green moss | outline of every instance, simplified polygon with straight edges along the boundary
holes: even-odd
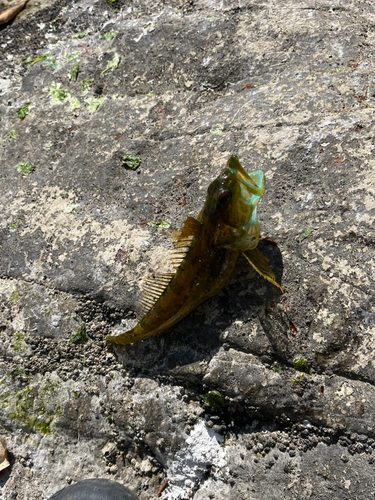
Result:
[[[73,395],[75,399],[79,399],[81,396],[81,394],[79,392],[73,391]]]
[[[160,231],[164,229],[168,229],[170,225],[170,223],[162,219],[161,222],[155,222],[149,221],[148,224],[149,226],[157,228]]]
[[[71,342],[76,345],[83,344],[87,343],[88,339],[87,335],[86,334],[86,326],[84,323],[76,332],[75,334],[71,336],[70,341]]]
[[[18,135],[16,131],[15,130],[11,130],[10,134],[10,138],[17,139]]]
[[[309,227],[305,233],[301,236],[300,241],[301,242],[303,241],[310,236],[314,231],[318,229],[318,227]]]
[[[307,360],[302,357],[298,357],[300,358],[296,358],[293,362],[293,367],[297,370],[306,373],[310,373],[309,365],[308,364]]]
[[[42,386],[38,391],[36,387],[28,386],[14,394],[13,392],[9,392],[5,397],[3,395],[1,404],[8,409],[8,413],[11,420],[15,420],[19,422],[29,431],[38,430],[42,435],[50,434],[53,430],[52,422],[62,416],[62,409],[58,407],[51,410],[46,409],[51,399],[57,397],[57,390],[60,385],[60,381],[53,381],[47,378]]]
[[[114,38],[117,33],[117,31],[110,31],[100,36],[100,38],[106,40],[106,41],[110,41]]]
[[[10,225],[9,228],[10,231],[14,232],[19,225],[23,223],[20,221],[16,221]]]
[[[78,98],[72,97],[69,100],[69,104],[67,108],[67,110],[71,112],[75,110],[81,106],[81,103]]]
[[[51,98],[51,104],[54,105],[58,105],[64,103],[69,99],[70,95],[68,92],[61,87],[61,83],[57,83],[53,81],[49,85],[47,90]]]
[[[27,336],[27,334],[16,331],[14,333],[14,337],[13,348],[14,352],[19,352],[26,351],[27,349],[27,345],[25,341],[25,339]]]
[[[94,114],[103,102],[104,102],[105,98],[97,98],[91,97],[93,98],[88,98],[84,101],[87,103],[89,108],[89,112],[92,114]]]
[[[68,56],[63,60],[63,64],[65,64],[75,59],[81,55],[82,53],[81,51],[77,51]]]
[[[13,381],[15,381],[19,379],[26,380],[28,380],[30,376],[28,374],[24,369],[20,367],[16,367],[8,373],[9,374],[7,375],[11,377]]]
[[[91,79],[83,79],[81,83],[81,93],[85,95],[86,94],[87,94],[90,89],[92,84],[95,81]]]
[[[23,120],[26,116],[30,114],[30,106],[32,103],[31,101],[27,101],[25,105],[20,108],[19,109],[17,112],[17,117],[21,120]]]
[[[303,381],[305,376],[305,374],[301,374],[299,377],[293,378],[292,377],[291,381],[293,385],[297,385]]]
[[[16,165],[17,170],[25,177],[27,176],[35,170],[35,164],[32,162],[26,162],[24,163],[20,163]]]
[[[106,68],[101,72],[100,76],[103,76],[106,72],[110,71],[114,71],[119,66],[121,59],[120,55],[116,53],[115,54],[112,60],[108,62]]]
[[[30,67],[40,61],[42,61],[47,57],[44,55],[42,56],[40,56],[33,58],[30,56],[21,63],[27,67]]]
[[[276,362],[272,365],[271,369],[272,367],[272,370],[276,372],[276,373],[280,373],[281,369],[280,365],[278,365],[280,364]]]
[[[117,2],[119,0],[106,0],[106,3],[111,4],[113,4]]]
[[[212,391],[201,397],[203,398],[201,399],[208,405],[212,408],[216,410],[221,411],[224,409],[225,405],[225,396],[219,392],[217,391]]]
[[[225,132],[223,124],[219,124],[211,128],[210,133],[216,135],[220,135],[224,133]]]
[[[75,82],[77,80],[79,69],[79,61],[76,61],[71,67],[68,73],[68,77],[71,81]]]
[[[84,37],[89,35],[91,31],[91,30],[87,29],[89,30],[83,31],[85,32],[80,32],[73,35],[72,36],[71,38],[74,39],[79,39],[84,38]]]
[[[10,299],[16,303],[18,303],[20,299],[19,296],[17,288],[14,288],[11,293],[9,297]]]
[[[125,154],[121,159],[124,166],[129,168],[133,170],[135,170],[141,165],[142,161],[140,157],[140,156],[133,154]]]

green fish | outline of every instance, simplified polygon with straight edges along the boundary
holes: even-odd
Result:
[[[227,282],[235,266],[238,257],[241,252],[255,270],[267,280],[282,290],[268,264],[268,259],[256,248],[260,238],[260,227],[257,216],[257,204],[264,191],[265,185],[265,177],[262,171],[256,171],[249,174],[242,167],[237,156],[231,156],[223,173],[209,185],[205,203],[197,218],[188,217],[181,230],[170,232],[174,245],[171,254],[173,273],[155,275],[146,280],[137,305],[137,324],[133,329],[117,336],[107,336],[107,343],[112,344],[128,344],[135,343],[165,330],[178,322],[204,301],[218,293]]]

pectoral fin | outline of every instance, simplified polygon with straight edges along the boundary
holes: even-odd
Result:
[[[282,288],[276,281],[275,275],[271,269],[268,264],[268,259],[256,248],[251,250],[247,250],[242,253],[247,260],[256,271],[265,279],[271,283],[276,286],[283,292]]]

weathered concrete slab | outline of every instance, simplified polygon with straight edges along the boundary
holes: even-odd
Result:
[[[116,2],[63,0],[0,33],[0,146],[1,150],[0,229],[0,362],[1,436],[7,438],[13,466],[0,479],[5,499],[43,499],[74,480],[107,476],[131,487],[142,500],[154,498],[164,478],[170,483],[162,498],[349,498],[367,499],[374,494],[374,266],[374,94],[373,67],[375,9],[371,2],[243,2]],[[177,230],[188,216],[196,216],[204,203],[208,183],[219,174],[231,154],[237,154],[247,170],[263,169],[268,180],[259,208],[262,232],[278,240],[279,247],[260,246],[286,292],[282,295],[240,259],[226,288],[169,331],[136,345],[107,349],[104,335],[125,330],[134,324],[134,310],[142,279],[152,272],[167,270],[166,252],[172,246],[167,231],[154,227],[164,221]],[[129,169],[121,159],[127,154],[138,155],[143,162],[137,170]]]

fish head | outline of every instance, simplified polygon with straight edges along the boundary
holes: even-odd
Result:
[[[255,248],[258,243],[260,235],[260,228],[257,216],[257,204],[264,191],[265,185],[265,175],[259,170],[248,174],[241,165],[237,156],[231,156],[223,173],[209,185],[205,204],[198,218],[209,230],[215,246],[226,248],[230,250],[243,251]]]

